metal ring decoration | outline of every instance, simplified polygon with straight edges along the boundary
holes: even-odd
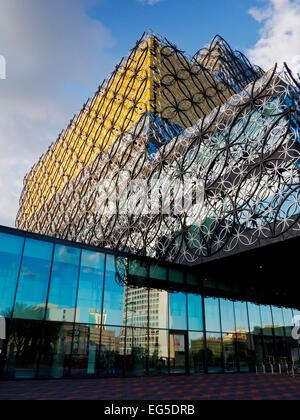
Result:
[[[276,67],[266,73],[252,64],[241,53],[233,51],[221,37],[215,37],[209,47],[201,50],[193,57],[189,57],[168,41],[148,32],[139,41],[66,128],[25,178],[16,223],[18,228],[43,234],[184,264],[194,265],[216,254],[238,252],[242,248],[257,246],[263,241],[279,238],[284,234],[299,235],[300,97],[300,85],[286,64],[284,72],[278,73]],[[174,203],[179,203],[182,195],[181,184],[193,178],[183,195],[189,204],[181,211],[174,211]],[[201,206],[186,198],[202,193]],[[154,209],[149,210],[149,196],[156,198]],[[197,181],[203,187],[200,193]],[[167,196],[170,201],[166,212]],[[113,207],[110,199],[115,196]],[[128,212],[128,202],[132,208]],[[170,191],[170,179],[173,183]]]

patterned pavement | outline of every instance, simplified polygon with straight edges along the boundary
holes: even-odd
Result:
[[[53,380],[0,382],[0,400],[109,400],[240,400],[300,400],[300,377],[295,378],[279,375],[231,374],[206,375],[161,377],[90,379],[78,380]]]

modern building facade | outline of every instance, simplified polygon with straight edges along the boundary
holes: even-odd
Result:
[[[66,128],[25,178],[16,225],[18,229],[0,228],[0,315],[6,319],[7,339],[1,341],[1,374],[5,379],[127,376],[181,373],[238,372],[253,371],[263,363],[277,368],[299,360],[299,343],[291,335],[300,314],[299,287],[294,275],[299,241],[300,86],[286,65],[284,73],[277,73],[276,67],[266,72],[250,63],[241,53],[233,51],[222,38],[216,37],[208,47],[189,57],[168,41],[149,33],[141,39]]]
[[[119,253],[6,228],[0,228],[0,314],[6,321],[7,338],[1,342],[1,364],[2,374],[5,379],[92,377],[160,375],[172,373],[238,372],[255,371],[256,367],[262,368],[262,363],[273,363],[276,370],[279,363],[284,367],[287,363],[299,361],[300,344],[292,338],[291,332],[294,327],[294,320],[300,313],[297,309],[255,303],[256,299],[249,295],[250,301],[232,300],[222,297],[234,291],[226,289],[222,281],[210,282],[201,274],[201,270],[190,270],[174,264],[158,263],[150,259],[131,257]],[[195,288],[206,294],[194,293]]]

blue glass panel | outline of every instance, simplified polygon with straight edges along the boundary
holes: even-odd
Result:
[[[263,330],[263,334],[266,335],[272,335],[273,322],[272,317],[271,311],[271,307],[267,305],[260,305],[262,324]]]
[[[26,239],[18,287],[15,307],[13,316],[16,318],[31,319],[42,320],[44,317],[47,295],[48,289],[52,255],[53,251],[53,244],[51,243],[30,239]]]
[[[188,318],[189,330],[203,331],[203,324],[202,303],[202,297],[198,295],[188,294]]]
[[[16,236],[4,233],[0,233],[0,316],[10,317],[11,315],[16,289],[17,282],[21,259],[21,255],[24,241],[23,237]]]
[[[274,324],[274,331],[276,336],[284,336],[284,324],[283,313],[282,308],[273,306],[272,308],[272,312]]]
[[[53,321],[61,321],[74,322],[77,289],[80,253],[79,249],[62,245],[56,245],[55,249],[53,266],[51,280],[49,296],[47,308],[47,319]]]
[[[214,331],[219,332],[220,330],[220,325],[219,304],[219,300],[215,298],[205,298],[205,312],[206,330],[209,331]]]
[[[187,330],[187,311],[186,298],[186,294],[182,293],[169,293],[169,303],[170,307],[169,312],[170,316],[169,321],[169,328],[174,329]]]
[[[236,328],[237,332],[243,333],[244,332],[249,332],[249,324],[248,319],[247,306],[246,302],[234,302],[235,313],[236,323]]]
[[[80,274],[78,297],[76,315],[76,322],[99,325],[101,321],[102,293],[103,288],[104,268],[105,255],[100,253],[84,250],[82,252]]]
[[[235,332],[235,326],[234,307],[233,302],[225,299],[220,299],[221,313],[222,332]]]
[[[104,325],[122,325],[126,317],[126,314],[124,310],[124,292],[125,288],[123,284],[119,282],[117,274],[117,269],[116,258],[112,255],[107,255],[106,265],[105,280],[104,296],[103,315],[103,321],[102,321]]]
[[[261,318],[259,305],[257,305],[253,303],[248,303],[249,322],[250,326],[250,330],[252,334],[260,334],[262,325],[261,322]]]

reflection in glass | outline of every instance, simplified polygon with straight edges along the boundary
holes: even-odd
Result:
[[[274,331],[276,336],[284,337],[284,322],[282,308],[272,306],[272,312],[274,324]]]
[[[262,364],[264,360],[264,356],[262,340],[262,336],[258,335],[252,335],[250,336],[248,352],[249,362],[252,372],[253,370],[254,372],[257,367],[261,372],[262,368]]]
[[[72,345],[73,328],[73,324],[65,324],[54,322],[46,322],[45,329],[42,345],[42,349],[39,372],[39,378],[58,378],[67,377],[69,373],[71,349]]]
[[[126,338],[125,361],[125,372],[126,376],[142,376],[146,374],[146,361],[148,353],[148,334],[147,329],[139,328],[126,328]]]
[[[167,268],[162,266],[156,265],[150,265],[150,279],[153,278],[153,279],[162,280],[167,280]]]
[[[82,251],[81,262],[79,284],[78,296],[76,314],[76,322],[100,325],[101,321],[102,292],[103,288],[104,269],[105,255],[100,253],[84,250]]]
[[[62,245],[56,245],[55,249],[51,280],[49,296],[47,308],[47,320],[55,321],[74,322],[78,277],[80,253],[79,249]]]
[[[211,373],[216,373],[221,372],[223,371],[222,358],[222,339],[220,334],[208,333],[206,334],[207,352],[207,356],[208,372]]]
[[[292,310],[289,308],[282,308],[284,321],[286,335],[287,337],[291,337],[293,326],[294,328],[293,315]]]
[[[271,307],[268,305],[260,305],[262,324],[263,330],[263,334],[269,336],[271,336],[273,333],[273,322],[272,318]]]
[[[248,333],[249,331],[249,326],[248,317],[247,306],[246,302],[234,302],[235,315],[236,321],[236,331],[239,333]]]
[[[42,320],[44,317],[47,297],[51,264],[53,249],[53,243],[46,242],[30,239],[26,239],[20,274],[13,317],[16,318],[31,319]]]
[[[168,373],[168,340],[169,334],[168,330],[154,329],[150,329],[149,332],[149,375],[159,375]]]
[[[74,329],[73,346],[71,366],[71,377],[78,377],[95,376],[97,372],[97,360],[99,355],[100,337],[100,326],[85,326],[77,324]]]
[[[24,240],[24,238],[3,233],[0,233],[0,316],[4,316],[10,318],[12,312],[19,270],[21,260],[21,256]]]
[[[248,310],[249,316],[250,330],[252,334],[260,334],[261,332],[261,326],[262,328],[261,320],[260,309],[259,305],[257,305],[253,303],[248,303]]]
[[[187,300],[186,294],[182,293],[169,293],[169,328],[172,329],[187,330],[187,304],[186,300]]]
[[[37,365],[37,361],[39,353],[39,349],[42,325],[41,327],[41,322],[35,321],[20,320],[16,319],[12,323],[8,345],[7,356],[7,362],[5,372],[5,379],[31,379],[36,377]]]
[[[205,298],[205,314],[206,330],[219,332],[220,330],[220,321],[219,304],[219,300],[215,298]]]
[[[189,330],[203,331],[204,327],[203,328],[203,323],[202,302],[202,298],[200,295],[188,294],[188,320]]]
[[[191,374],[202,373],[204,372],[204,340],[203,333],[199,332],[190,332],[189,335],[189,354],[190,372]]]
[[[124,359],[125,333],[125,329],[116,327],[109,327],[103,326],[101,333],[101,342],[100,353],[99,370],[100,376],[105,377],[115,377],[123,375]]]
[[[170,268],[169,271],[169,281],[172,282],[183,284],[184,282],[184,276],[183,272],[175,269]]]
[[[148,289],[141,288],[137,289],[126,287],[125,290],[125,310],[127,318],[126,326],[144,327],[148,327],[148,305],[149,293]]]
[[[129,262],[129,275],[132,276],[143,278],[146,278],[148,274],[148,266],[145,262],[138,260],[134,260],[130,259]]]
[[[150,328],[164,328],[164,329],[168,327],[168,292],[154,289],[150,289],[149,296],[149,322]]]
[[[225,332],[235,332],[235,323],[234,310],[234,306],[233,302],[225,299],[220,299],[221,317],[222,331]]]
[[[170,354],[170,373],[176,373],[174,374],[182,373],[186,373],[187,368],[186,363],[187,354],[186,353],[186,334],[178,332],[170,332],[169,338]]]
[[[126,319],[126,314],[124,304],[124,295],[125,289],[124,284],[118,282],[117,272],[116,265],[115,257],[112,255],[107,255],[106,265],[105,282],[104,296],[103,317],[102,323],[105,325],[123,325],[123,323]]]
[[[237,372],[238,369],[236,357],[236,335],[233,333],[229,332],[223,334],[223,340],[224,362],[224,366],[225,372]]]

